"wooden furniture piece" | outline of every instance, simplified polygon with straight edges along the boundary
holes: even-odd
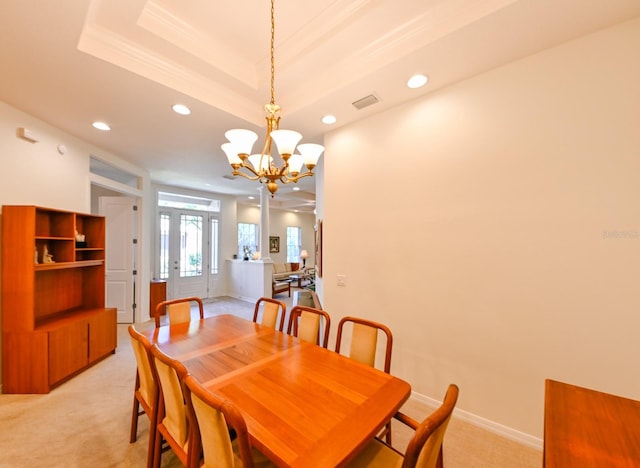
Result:
[[[286,279],[288,280],[277,281],[279,282],[273,281],[272,282],[272,297],[273,297],[277,294],[283,292],[287,292],[289,297],[291,297],[291,284],[290,280]]]
[[[568,467],[640,467],[640,446],[638,434],[640,427],[640,401],[625,398],[552,380],[546,380],[545,392],[544,443],[544,464],[545,468]]]
[[[152,317],[156,310],[157,305],[161,302],[166,301],[166,281],[160,280],[152,280],[150,283],[150,295],[149,316]],[[163,309],[162,314],[166,313]]]
[[[339,466],[347,462],[376,435],[409,397],[411,389],[407,382],[328,350],[275,330],[232,315],[218,315],[185,324],[171,325],[144,331],[151,341],[166,353],[184,364],[188,371],[209,390],[234,403],[240,410],[246,422],[252,445],[279,466],[303,467],[318,466]]]
[[[375,367],[376,353],[380,331],[385,337],[385,354],[383,366],[384,372],[390,373],[391,356],[392,352],[393,338],[391,331],[386,325],[362,318],[348,316],[341,319],[338,326],[335,352],[340,353],[344,329],[350,326],[351,330],[350,348],[348,356],[364,364]],[[391,422],[389,422],[384,431],[385,440],[388,445],[392,444],[391,433]]]
[[[414,437],[410,440],[404,455],[378,439],[371,441],[348,466],[353,468],[364,467],[394,467],[411,468],[415,467],[428,468],[443,468],[443,454],[442,445],[445,433],[457,401],[459,390],[455,384],[450,384],[441,406],[430,415],[420,424],[405,414],[398,412],[394,417],[406,425],[415,430]]]
[[[204,388],[192,375],[188,374],[184,380],[183,385],[192,435],[190,442],[188,467],[199,468],[202,460],[204,466],[220,466],[253,468],[255,466],[273,466],[263,454],[252,448],[245,421],[240,411],[231,401],[223,399]],[[232,444],[230,429],[233,431],[235,438]]]
[[[182,387],[182,380],[187,376],[187,371],[183,364],[162,352],[156,345],[152,345],[151,350],[153,366],[157,380],[159,392],[156,419],[157,426],[155,433],[153,453],[151,464],[154,468],[159,468],[161,464],[161,458],[164,440],[184,466],[188,466],[190,431]]]
[[[321,303],[315,291],[305,289],[303,290],[298,290],[294,291],[292,303],[294,306],[297,305],[312,307],[316,309],[322,309]]]
[[[313,277],[313,276],[309,274],[305,271],[303,269],[303,272],[298,274],[293,274],[289,275],[289,279],[293,281],[297,281],[297,288],[302,288],[302,281],[308,280]]]
[[[132,417],[130,435],[130,443],[136,442],[137,436],[138,418],[145,413],[149,420],[149,429],[148,454],[147,458],[149,468],[153,457],[153,446],[155,439],[157,403],[158,399],[158,387],[156,383],[156,378],[154,374],[151,350],[151,344],[147,338],[136,330],[131,324],[128,328],[132,347],[137,363],[133,402]]]
[[[197,303],[199,311],[199,318],[204,319],[204,305],[202,300],[198,297],[186,297],[184,298],[179,298],[158,303],[154,312],[155,326],[157,327],[161,326],[161,316],[167,314],[169,319],[170,324],[185,322],[191,321],[191,303],[193,302]]]
[[[256,301],[253,318],[253,322],[258,323],[273,328],[277,328],[278,331],[283,331],[286,312],[286,304],[278,300],[266,297],[262,297]]]
[[[115,351],[117,345],[116,308],[105,308],[105,217],[31,206],[2,206],[2,359],[3,393],[46,393],[72,376]],[[43,263],[45,248],[55,263]],[[85,235],[84,243],[76,243],[75,232]]]
[[[326,311],[309,307],[296,305],[291,310],[287,329],[287,333],[306,341],[327,348],[330,328],[330,316]],[[321,334],[322,329],[322,339]]]

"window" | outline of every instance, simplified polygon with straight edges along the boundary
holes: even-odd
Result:
[[[221,201],[216,199],[210,199],[179,194],[163,192],[158,192],[158,206],[162,207],[166,207],[191,210],[213,212],[220,212],[221,206]]]
[[[287,262],[291,262],[296,263],[300,261],[300,253],[302,241],[302,229],[299,227],[295,227],[287,226]]]
[[[210,253],[211,251],[210,272],[212,274],[219,274],[219,266],[218,255],[219,245],[218,247],[219,239],[219,220],[215,218],[211,218],[210,223],[210,232],[211,246]]]
[[[180,214],[180,239],[179,262],[179,274],[181,278],[188,277],[203,275],[202,262],[202,255],[203,245],[202,241],[203,225],[203,215]]]
[[[238,257],[241,259],[248,255],[249,259],[257,250],[259,236],[258,235],[258,224],[242,223],[238,223]]]
[[[165,212],[160,212],[160,242],[159,240],[160,247],[159,270],[160,279],[164,279],[165,280],[169,278],[169,252],[170,230],[170,214]]]

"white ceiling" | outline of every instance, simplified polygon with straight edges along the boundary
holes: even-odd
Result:
[[[264,105],[270,100],[270,0],[67,0],[60,2],[36,0],[0,1],[0,99],[63,130],[147,169],[155,183],[237,195],[243,200],[256,193],[257,182],[224,178],[231,172],[221,149],[226,129],[241,127],[264,133]],[[640,15],[639,0],[276,0],[276,102],[283,107],[280,127],[301,131],[304,142],[321,142],[325,132],[554,45]],[[307,178],[298,183],[302,190],[294,194],[291,183],[280,188],[271,206],[312,211],[316,178]],[[410,91],[404,84],[413,73],[424,73],[430,77],[427,87]],[[351,103],[373,93],[380,102],[359,111]],[[190,116],[179,116],[170,109],[174,103],[184,103],[193,110]],[[112,131],[103,133],[90,127],[95,119],[110,123]],[[339,123],[328,127],[319,121],[327,112],[336,115]]]

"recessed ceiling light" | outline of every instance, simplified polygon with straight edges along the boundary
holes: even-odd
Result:
[[[248,199],[253,200],[256,198],[253,196],[248,196]]]
[[[293,187],[293,191],[299,191],[300,189],[300,187]]]
[[[96,121],[97,122],[93,122],[92,126],[97,129],[104,131],[108,131],[110,130],[110,126],[104,122]]]
[[[188,115],[192,112],[191,111],[186,105],[180,104],[176,104],[171,108],[177,113],[183,115]]]
[[[408,80],[407,85],[408,87],[413,89],[422,87],[423,86],[427,83],[428,79],[428,77],[424,75],[414,75]]]
[[[323,117],[322,118],[322,122],[325,124],[332,124],[336,123],[337,120],[335,116],[331,115],[327,115]]]

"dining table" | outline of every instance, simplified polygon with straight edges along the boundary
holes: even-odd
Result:
[[[284,467],[342,467],[351,459],[379,432],[410,396],[411,388],[406,381],[337,353],[263,325],[229,314],[222,314],[179,324],[162,326],[142,332],[165,353],[183,363],[188,371],[209,390],[234,403],[240,410],[246,422],[252,445],[277,465]]]
[[[544,452],[544,468],[585,468],[618,467],[635,468],[640,467],[640,401],[554,380],[547,379],[545,385]]]

